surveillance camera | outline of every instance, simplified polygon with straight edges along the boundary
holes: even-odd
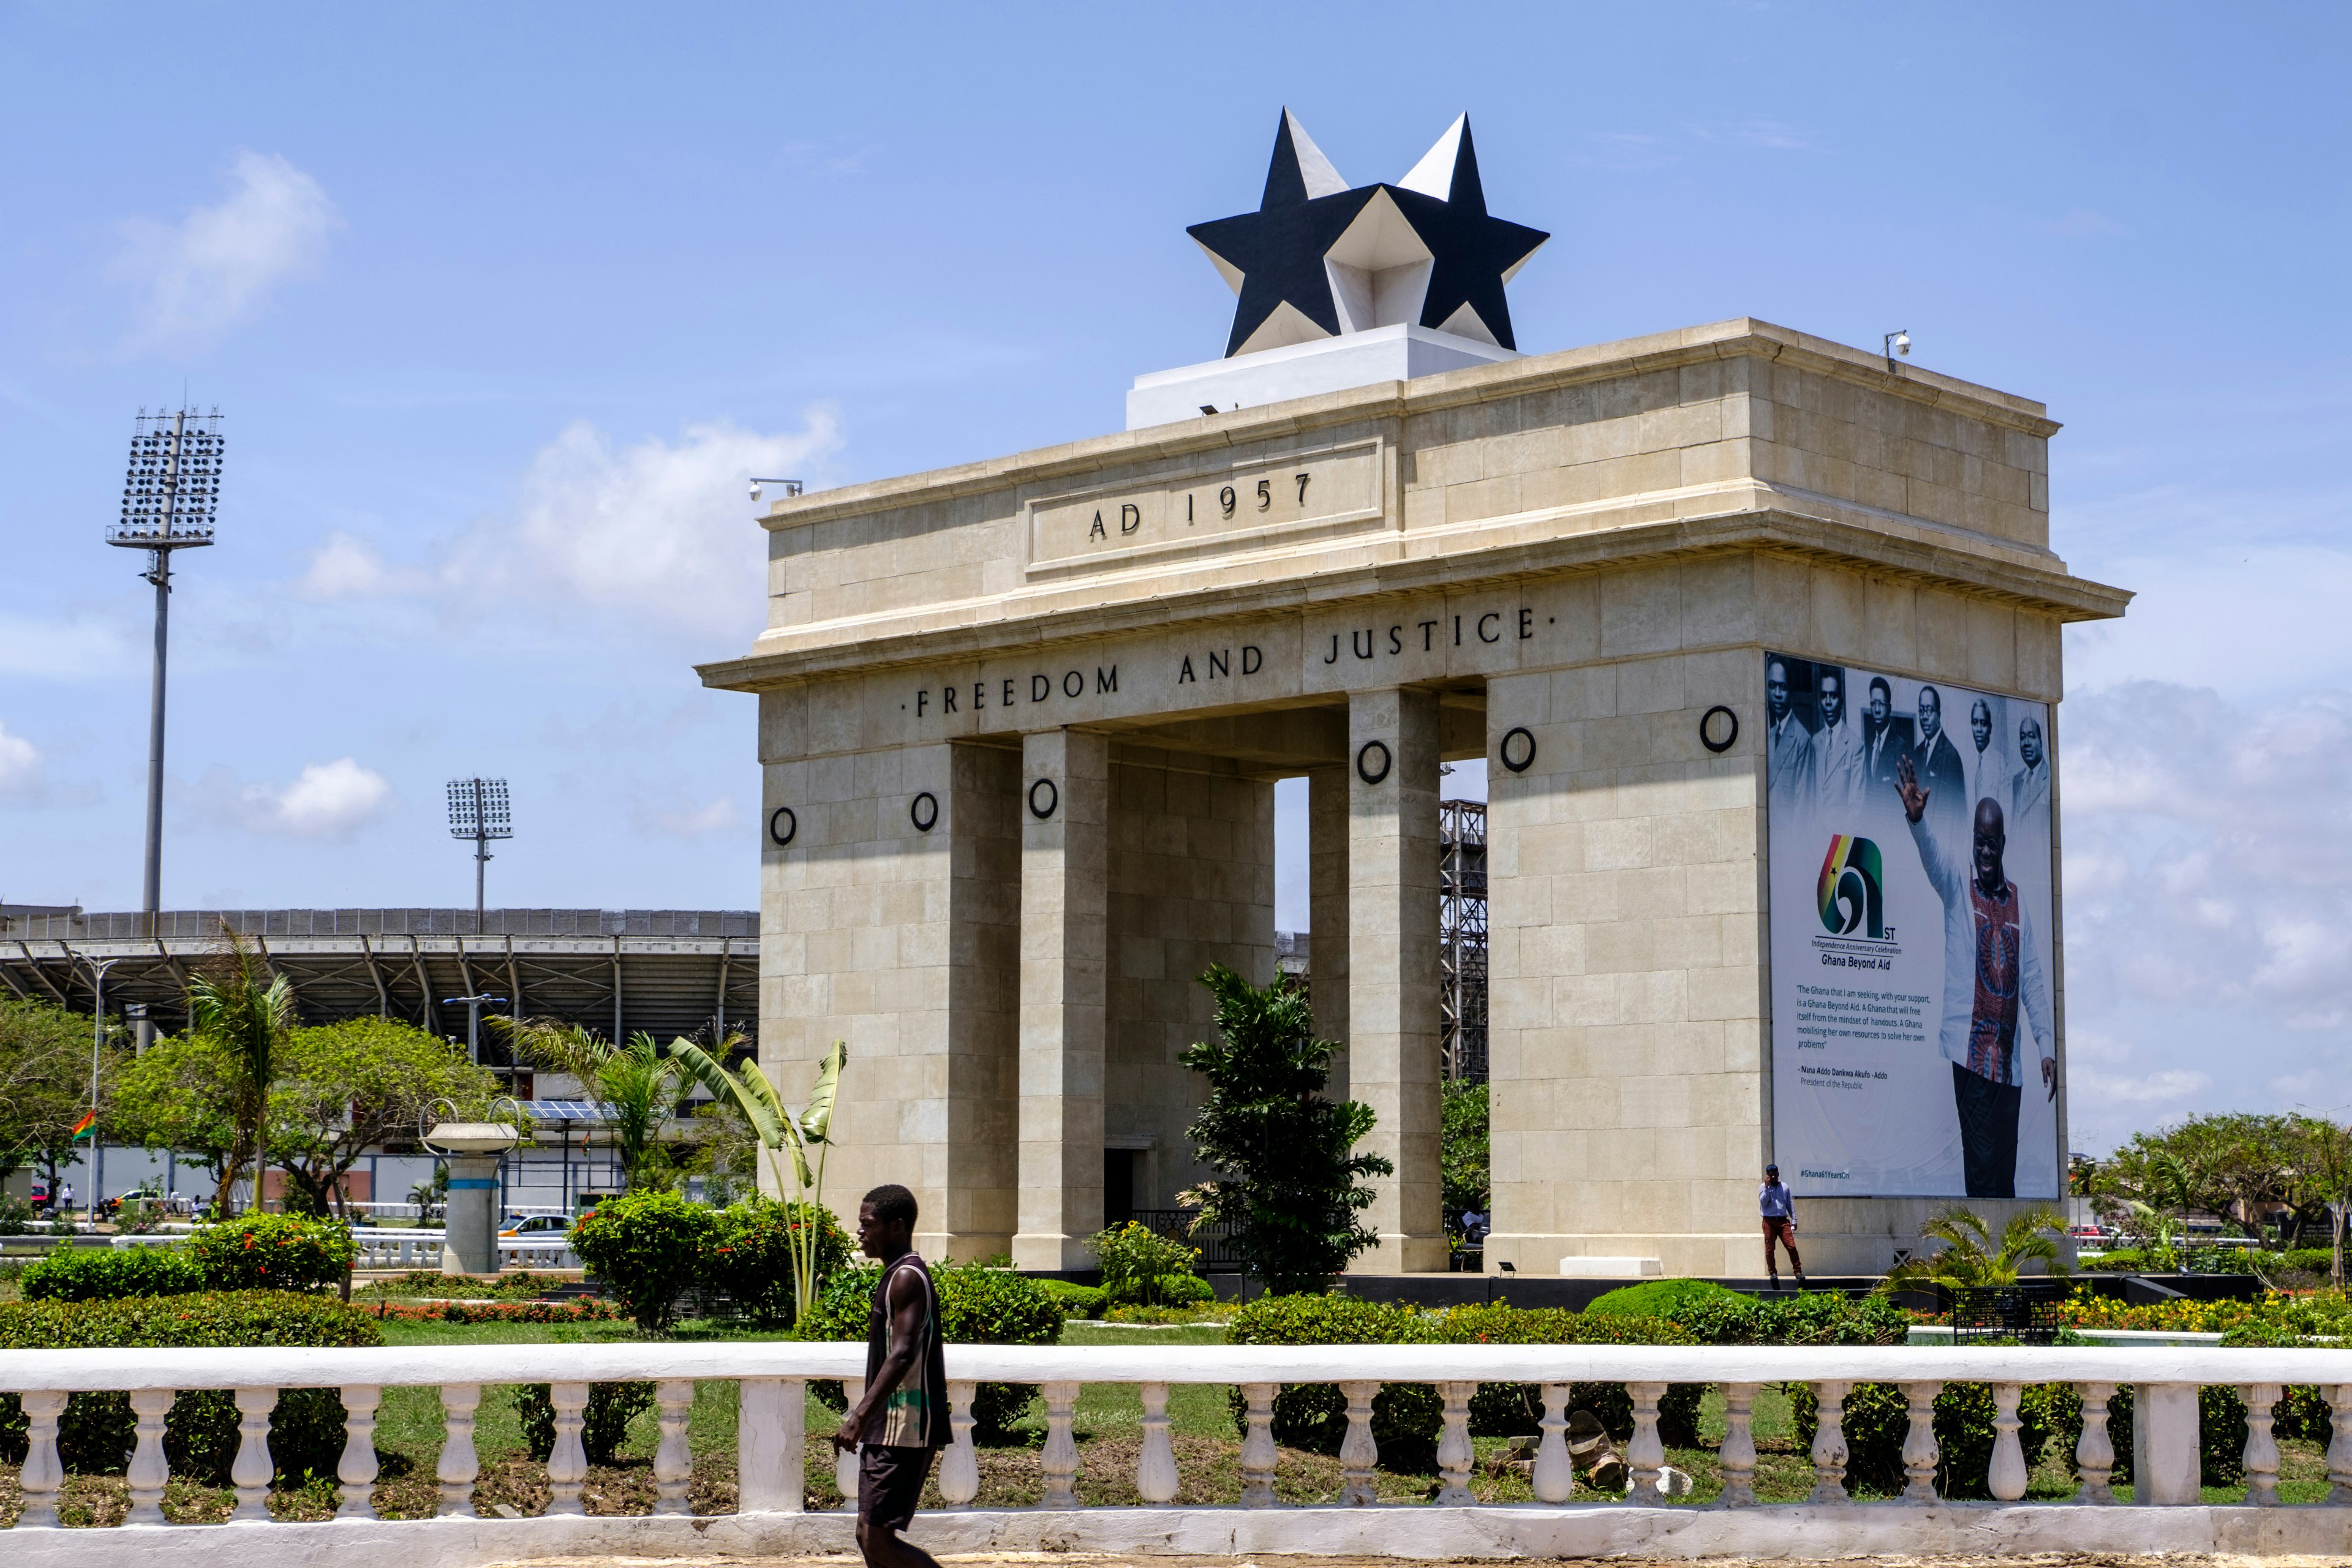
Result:
[[[1897,334],[1895,340],[1895,347],[1898,354],[1907,357],[1911,348],[1911,340],[1906,332]]]
[[[750,483],[749,489],[751,500],[756,503],[761,497],[761,485],[756,481]]]

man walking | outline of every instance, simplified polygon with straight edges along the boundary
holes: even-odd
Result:
[[[1777,1163],[1767,1165],[1759,1195],[1766,1261],[1772,1289],[1777,1291],[1780,1284],[1775,1242],[1786,1249],[1800,1291],[1805,1287],[1805,1277],[1796,1241],[1797,1222],[1793,1214],[1793,1195],[1781,1180]]]
[[[1940,841],[1936,824],[1924,818],[1933,790],[1923,788],[1908,757],[1898,763],[1897,792],[1927,877],[1945,904],[1945,979],[1940,1052],[1950,1063],[1963,1152],[1966,1193],[1970,1197],[2013,1198],[2022,1079],[2018,1069],[2017,1033],[2021,1013],[2038,1047],[2041,1079],[2052,1100],[2057,1092],[2057,1073],[2046,989],[2033,928],[2024,900],[2004,868],[2005,821],[2000,803],[1988,796],[1975,804],[1970,858],[1960,862]]]
[[[927,1265],[910,1247],[919,1206],[910,1190],[899,1184],[884,1184],[870,1191],[860,1205],[856,1234],[862,1252],[885,1265],[872,1299],[865,1389],[831,1439],[837,1448],[859,1451],[856,1540],[868,1568],[940,1568],[935,1560],[899,1536],[910,1523],[936,1455],[951,1438],[937,1291]]]

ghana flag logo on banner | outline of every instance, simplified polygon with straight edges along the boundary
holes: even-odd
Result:
[[[95,1110],[90,1110],[84,1113],[72,1128],[69,1142],[78,1142],[90,1135],[97,1121]]]
[[[1817,896],[1822,926],[1832,934],[1885,940],[1881,854],[1874,840],[1853,836],[1832,836],[1818,880]]]

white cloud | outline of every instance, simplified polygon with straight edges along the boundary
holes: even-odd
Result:
[[[741,817],[732,795],[723,795],[704,805],[680,804],[661,806],[640,802],[635,813],[639,828],[687,839],[737,830],[741,825]]]
[[[131,668],[129,647],[114,623],[79,615],[47,620],[0,612],[0,673],[59,680],[81,680],[120,675]]]
[[[345,842],[370,823],[388,814],[396,804],[388,779],[349,756],[305,765],[292,782],[280,785],[267,782],[238,784],[225,767],[210,768],[195,785],[195,809],[200,816],[265,836],[331,842]]]
[[[254,315],[282,283],[315,272],[342,219],[317,181],[281,156],[242,151],[231,169],[232,191],[219,205],[192,210],[175,226],[142,219],[124,225],[125,243],[113,269],[138,295],[139,346],[205,346]]]
[[[0,800],[20,805],[37,805],[47,795],[46,772],[42,755],[32,742],[7,731],[5,722],[0,722]]]
[[[371,543],[345,533],[333,534],[315,553],[294,588],[310,597],[350,600],[423,596],[453,612],[572,611],[584,605],[732,641],[754,635],[765,617],[765,542],[746,489],[747,478],[799,476],[840,445],[837,418],[828,407],[812,408],[802,429],[764,435],[725,421],[688,426],[676,443],[654,437],[619,447],[591,423],[576,421],[532,457],[515,508],[478,521],[430,563],[415,567],[388,562]]]

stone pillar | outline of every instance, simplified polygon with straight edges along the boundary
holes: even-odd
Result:
[[[1308,975],[1317,1037],[1336,1041],[1343,1047],[1333,1058],[1328,1094],[1334,1100],[1352,1097],[1347,1046],[1349,1040],[1349,848],[1350,771],[1345,766],[1309,773],[1309,920]]]
[[[442,1271],[446,1274],[488,1275],[499,1272],[499,1265],[496,1244],[497,1194],[500,1160],[492,1155],[461,1155],[448,1159],[449,1178],[446,1211]]]
[[[1101,1228],[1108,924],[1109,747],[1106,735],[1058,729],[1024,736],[1022,776],[1019,1225],[1012,1247],[1015,1266],[1038,1271],[1091,1268],[1084,1242]]]
[[[1349,796],[1349,1025],[1350,1095],[1372,1107],[1378,1121],[1361,1148],[1391,1160],[1396,1173],[1376,1182],[1378,1195],[1367,1216],[1381,1243],[1352,1266],[1360,1272],[1441,1271],[1446,1264],[1440,1184],[1439,718],[1435,694],[1393,689],[1350,694],[1348,779]]]

